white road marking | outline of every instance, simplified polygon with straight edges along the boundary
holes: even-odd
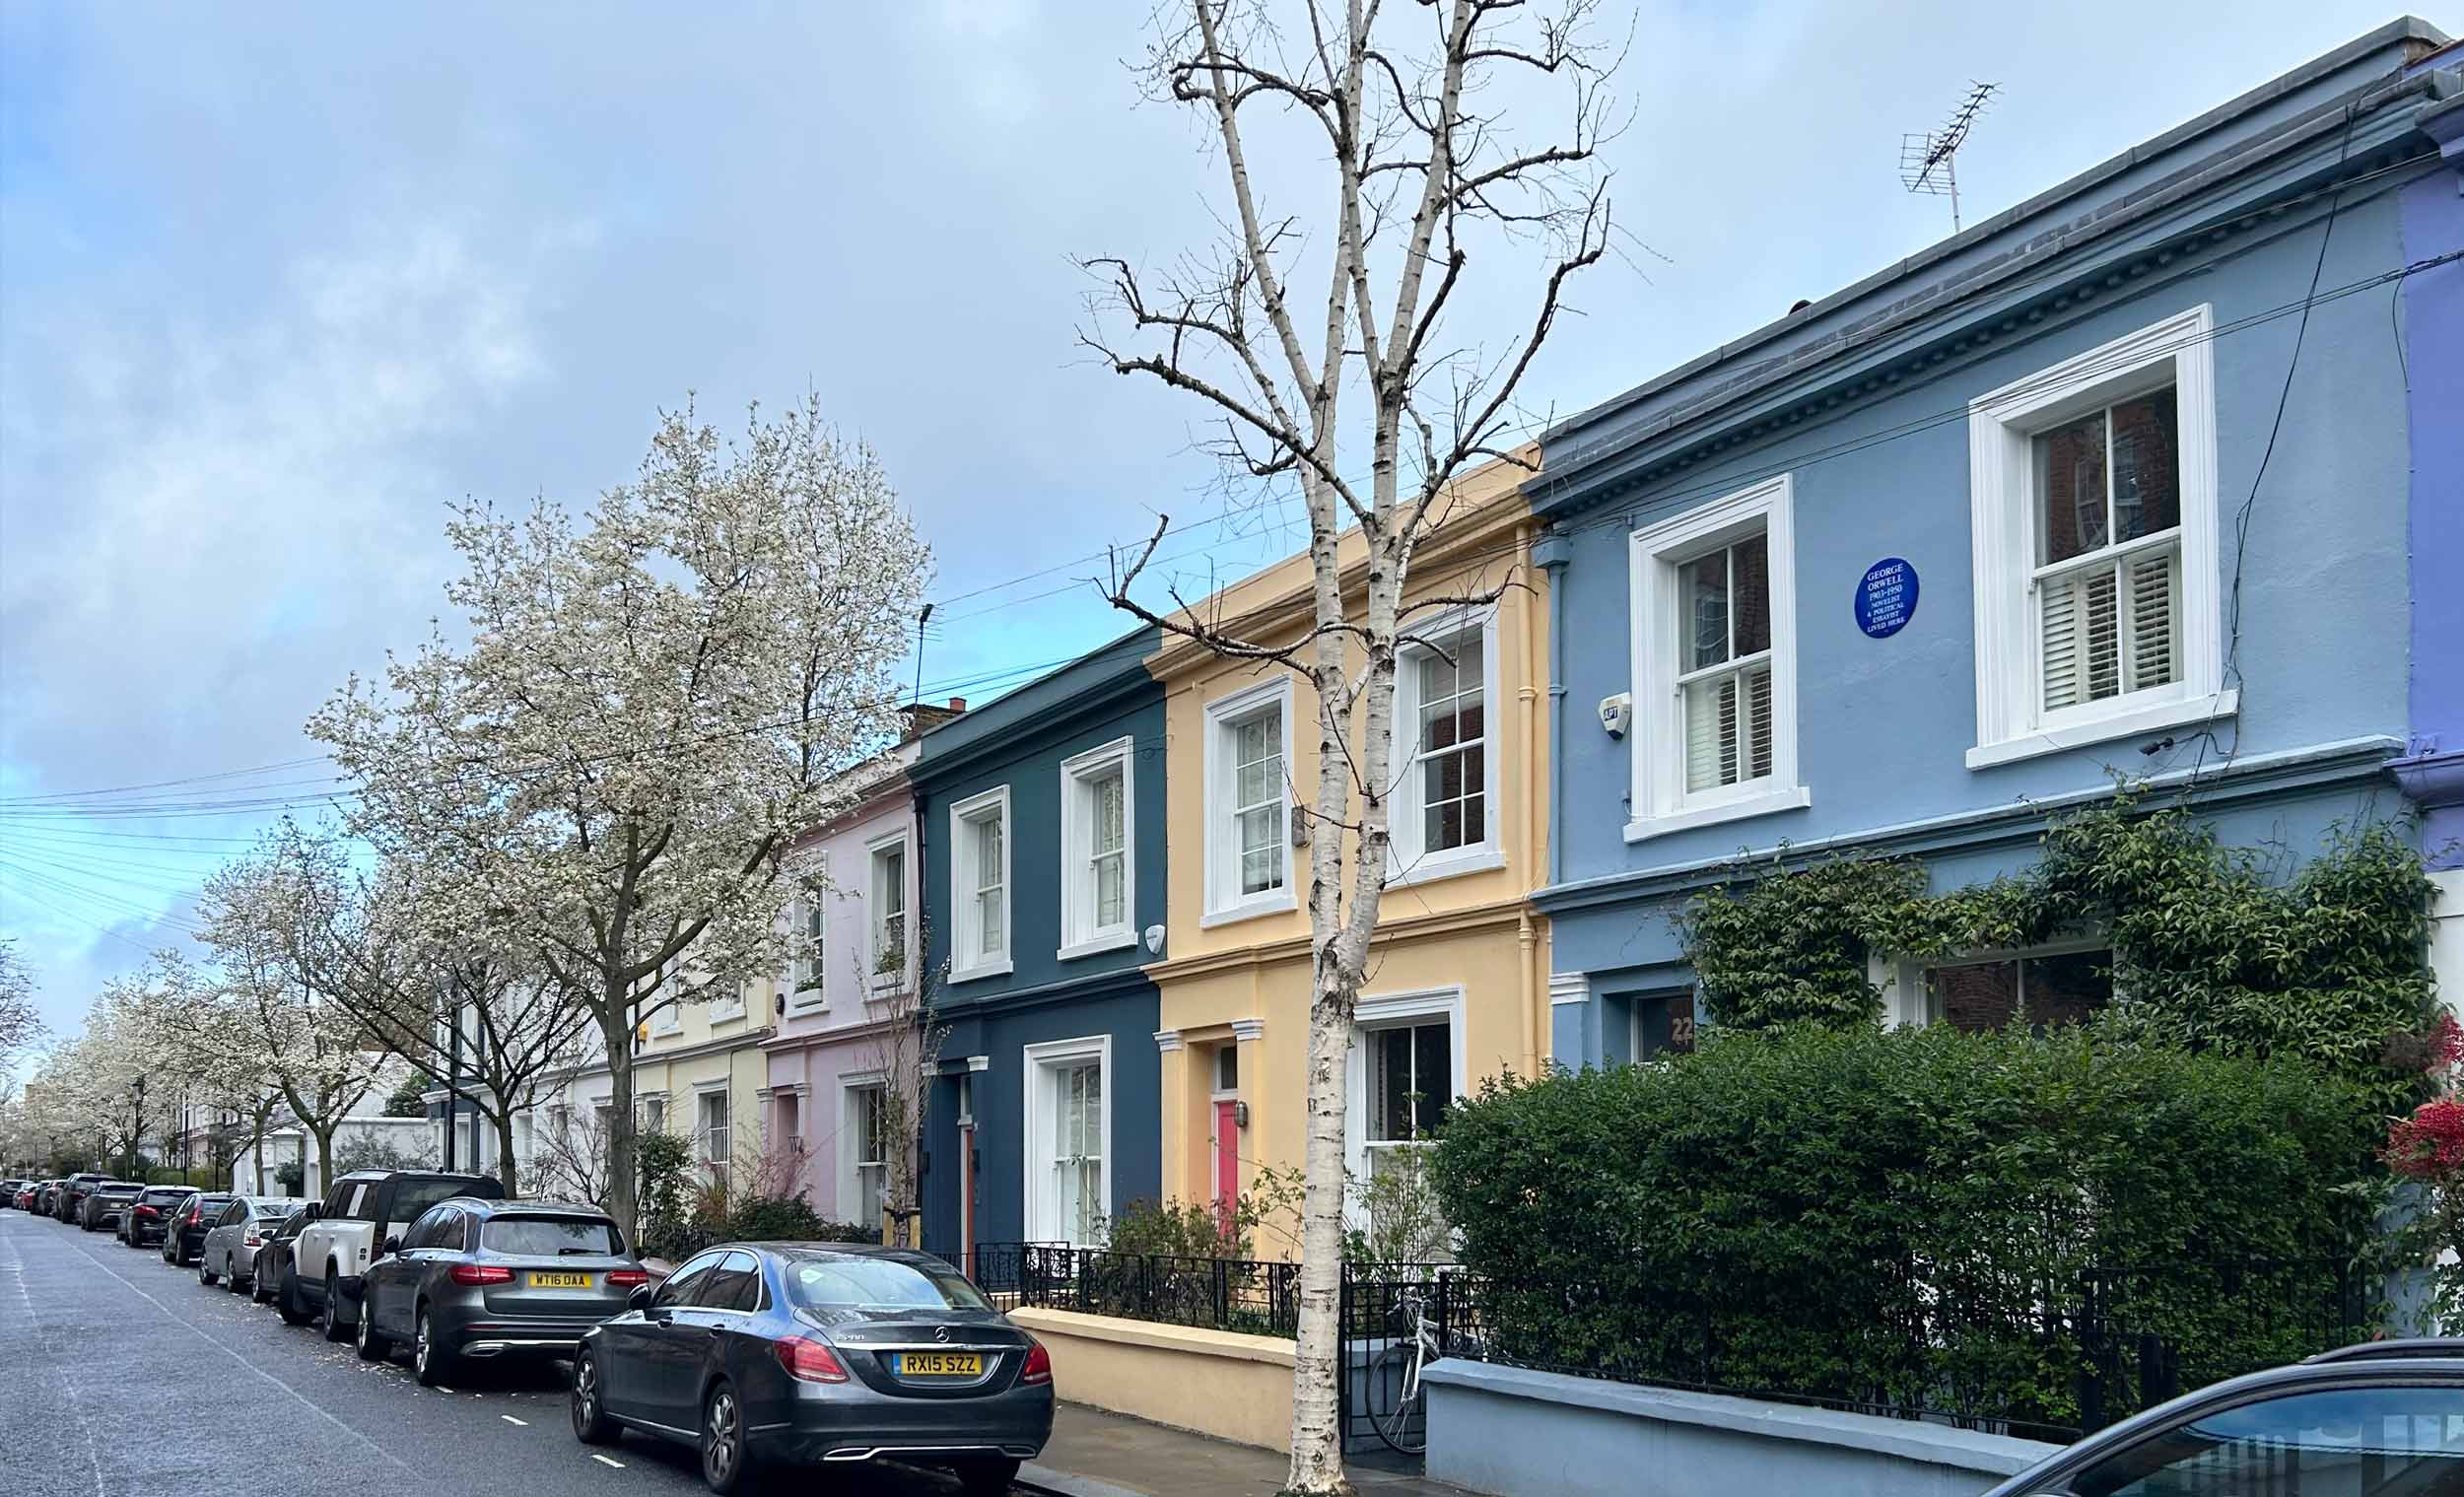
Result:
[[[527,1427],[527,1421],[515,1417],[510,1414],[501,1414],[500,1417],[509,1423],[518,1426]]]
[[[603,1455],[593,1453],[591,1459],[603,1464],[613,1468],[621,1469],[625,1468],[624,1463]]]

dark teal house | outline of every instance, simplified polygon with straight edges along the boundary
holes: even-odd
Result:
[[[927,1246],[960,1261],[975,1244],[1101,1241],[1105,1220],[1129,1200],[1157,1195],[1160,1184],[1158,991],[1144,972],[1148,927],[1162,925],[1165,895],[1164,696],[1141,662],[1157,647],[1156,631],[1145,627],[925,735],[911,778],[921,829],[925,970],[936,975],[935,1017],[947,1030],[931,1064],[921,1186]]]

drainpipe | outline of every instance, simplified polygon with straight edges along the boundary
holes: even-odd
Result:
[[[1549,813],[1552,823],[1562,817],[1564,739],[1564,607],[1562,599],[1562,573],[1570,558],[1570,543],[1566,535],[1551,528],[1530,547],[1532,559],[1540,569],[1549,573],[1548,643],[1549,753]],[[1546,885],[1553,886],[1562,879],[1561,850],[1553,826],[1542,833],[1546,847]]]

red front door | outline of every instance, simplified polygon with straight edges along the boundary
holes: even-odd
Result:
[[[1228,1220],[1239,1193],[1238,1181],[1236,1102],[1227,1098],[1214,1102],[1215,1195],[1219,1208]]]

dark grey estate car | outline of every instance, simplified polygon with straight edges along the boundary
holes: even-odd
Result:
[[[714,1248],[688,1260],[654,1291],[639,1291],[632,1309],[586,1333],[574,1369],[571,1415],[576,1436],[586,1444],[606,1444],[624,1427],[699,1446],[706,1484],[720,1494],[736,1491],[759,1463],[855,1463],[884,1455],[949,1466],[972,1494],[1006,1492],[1022,1461],[1038,1455],[1050,1436],[1054,1412],[1051,1361],[1043,1347],[998,1312],[955,1267],[920,1252],[836,1245],[736,1244]]]
[[[384,1360],[395,1344],[409,1344],[417,1380],[430,1387],[453,1379],[464,1358],[572,1357],[585,1330],[626,1309],[630,1295],[650,1280],[611,1218],[591,1206],[455,1196],[427,1209],[398,1238],[388,1238],[363,1275],[354,1342],[363,1360]]]
[[[2455,1497],[2464,1491],[2464,1341],[2417,1342],[2395,1343],[2385,1355],[2366,1345],[2209,1386],[2090,1436],[1993,1488],[1987,1497],[2183,1497],[2214,1492],[2222,1497]]]
[[[116,1234],[129,1209],[147,1188],[139,1181],[106,1181],[93,1188],[81,1202],[78,1220],[81,1229],[88,1232],[110,1231]]]

